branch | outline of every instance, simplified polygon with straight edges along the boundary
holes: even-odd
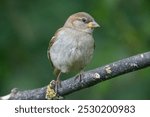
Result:
[[[150,52],[146,52],[146,53],[139,54],[128,58],[117,61],[101,67],[83,73],[82,78],[82,80],[77,79],[74,77],[68,79],[61,82],[61,87],[58,88],[58,91],[57,91],[60,96],[64,96],[72,93],[79,90],[95,85],[98,83],[102,83],[101,82],[106,80],[110,80],[110,79],[120,75],[135,71],[140,69],[145,68],[150,66]],[[22,100],[29,99],[27,100],[35,99],[33,100],[47,99],[45,98],[47,87],[47,86],[40,88],[31,90],[23,91],[18,91],[15,89],[12,90],[11,93],[5,96],[0,97],[0,99],[15,100]]]

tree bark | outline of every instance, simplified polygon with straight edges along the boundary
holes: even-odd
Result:
[[[58,91],[57,92],[60,96],[64,96],[72,93],[79,90],[95,85],[98,83],[101,83],[102,81],[109,80],[112,78],[116,78],[116,76],[117,76],[131,72],[148,67],[150,66],[150,52],[146,52],[146,53],[139,54],[134,56],[117,61],[106,65],[83,73],[82,75],[81,82],[80,79],[76,79],[76,77],[68,78],[68,79],[61,82],[61,87],[58,87]],[[13,89],[10,94],[1,97],[0,99],[15,100],[43,100],[47,98],[45,98],[47,86],[40,88],[31,90],[21,91],[16,90],[18,89]]]

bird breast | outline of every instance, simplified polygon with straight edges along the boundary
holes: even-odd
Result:
[[[50,50],[50,54],[51,60],[53,64],[57,69],[62,70],[60,71],[64,73],[69,72],[75,70],[75,71],[79,71],[81,70],[91,61],[94,49],[94,40],[91,34],[88,34],[84,32],[81,32],[69,29],[65,29],[65,30],[59,32],[59,35],[57,36],[57,40],[52,46]]]

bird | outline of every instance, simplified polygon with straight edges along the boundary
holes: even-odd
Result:
[[[91,15],[85,12],[77,12],[79,13],[75,13],[68,17],[68,18],[64,24],[63,27],[59,28],[51,39],[49,43],[48,49],[47,52],[48,59],[50,60],[54,69],[54,73],[56,76],[56,83],[59,83],[60,81],[60,75],[63,73],[68,73],[74,71],[80,72],[91,62],[93,55],[94,50],[95,48],[95,44],[93,36],[93,30],[98,27],[100,27],[100,26],[94,19]]]

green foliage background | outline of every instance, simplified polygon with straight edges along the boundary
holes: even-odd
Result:
[[[97,29],[94,32],[96,47],[93,60],[91,64],[86,68],[86,70],[95,68],[123,58],[124,58],[140,53],[145,52],[150,50],[150,0],[58,0],[1,0],[0,3],[0,95],[4,95],[10,92],[12,88],[16,87],[23,90],[32,89],[42,87],[48,84],[54,77],[52,73],[52,68],[48,61],[47,56],[47,49],[50,38],[52,37],[56,30],[62,26],[69,15],[80,11],[84,11],[90,13],[102,27]],[[142,70],[125,75],[119,77],[102,83],[87,89],[82,90],[67,96],[66,95],[66,99],[150,99],[150,68]],[[62,79],[66,79],[63,77],[69,77],[72,75],[63,75]]]

